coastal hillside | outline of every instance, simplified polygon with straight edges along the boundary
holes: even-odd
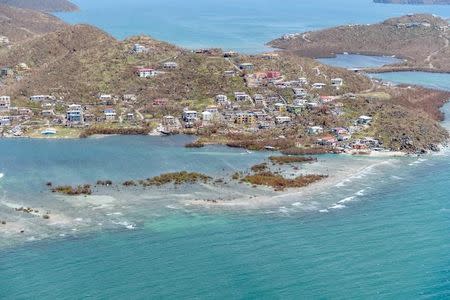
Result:
[[[270,46],[292,52],[300,56],[315,57],[330,57],[344,52],[374,55],[394,55],[408,59],[404,64],[397,65],[395,69],[417,69],[433,71],[450,71],[450,50],[449,46],[450,32],[448,22],[439,17],[425,14],[418,14],[389,19],[381,23],[370,25],[348,25],[312,32],[286,35],[269,43]]]
[[[232,61],[225,59],[221,51],[210,54],[200,54],[143,36],[130,38],[120,42],[97,28],[87,25],[74,25],[13,46],[0,54],[0,65],[13,68],[21,63],[27,66],[29,70],[17,70],[20,80],[13,77],[6,80],[7,84],[2,87],[3,91],[14,96],[51,93],[69,100],[88,102],[92,101],[98,93],[109,93],[114,94],[133,93],[143,98],[167,98],[175,100],[193,99],[200,102],[221,93],[232,93],[239,90],[257,92],[259,88],[249,89],[245,84],[245,79],[240,76],[229,78],[224,77],[226,71],[236,71],[237,65],[243,62],[253,63],[257,71],[279,70],[293,79],[303,76],[322,81],[326,73],[329,78],[341,77],[349,83],[346,91],[353,92],[370,87],[370,82],[366,78],[348,71],[319,64],[312,59],[302,58],[285,54],[282,59],[269,60],[256,56],[235,56]],[[161,72],[153,79],[139,78],[135,73],[137,67],[151,67]],[[178,70],[164,70],[163,63],[169,61],[177,62]],[[132,51],[135,44],[143,45],[148,50],[144,53],[137,54]]]
[[[17,7],[42,11],[49,12],[74,11],[78,9],[76,5],[67,0],[0,0],[0,4]]]
[[[51,124],[58,127],[57,131],[86,136],[97,133],[147,134],[151,128],[165,124],[163,132],[183,132],[199,135],[205,143],[220,143],[253,149],[276,148],[280,150],[295,147],[323,147],[329,152],[329,146],[345,149],[367,147],[391,149],[414,153],[437,149],[437,145],[447,139],[448,133],[438,124],[442,117],[438,109],[450,97],[448,93],[412,87],[391,87],[372,80],[360,73],[324,65],[314,59],[301,57],[290,51],[255,55],[246,55],[214,49],[187,50],[146,36],[136,36],[120,41],[98,28],[88,25],[63,25],[59,30],[36,36],[3,48],[0,52],[0,66],[2,70],[0,93],[11,114],[2,120],[13,127],[7,134],[37,136]],[[77,113],[84,115],[83,119],[77,118]]]
[[[8,41],[3,43],[5,44],[14,43],[32,38],[42,34],[48,33],[65,27],[67,25],[59,19],[51,15],[33,10],[17,8],[5,5],[0,5],[0,35],[5,37]]]
[[[397,4],[413,4],[432,5],[443,5],[450,4],[450,0],[374,0],[375,3]]]

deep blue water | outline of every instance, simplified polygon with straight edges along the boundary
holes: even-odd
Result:
[[[355,23],[362,24],[379,22],[385,19],[415,12],[422,12],[438,14],[444,17],[450,17],[450,6],[421,6],[376,4],[369,0],[345,0],[337,2],[336,0],[287,0],[283,1],[259,0],[228,0],[224,1],[216,0],[194,0],[190,1],[172,0],[168,1],[158,0],[130,0],[126,1],[116,0],[74,0],[81,8],[80,12],[57,14],[69,23],[87,23],[96,25],[119,38],[123,38],[133,35],[145,33],[159,39],[190,48],[209,47],[219,47],[246,52],[256,52],[263,51],[265,43],[284,34],[289,33],[308,31],[345,24]]]
[[[449,151],[420,158],[360,160],[350,157],[324,157],[319,163],[329,173],[365,165],[363,170],[342,176],[342,182],[319,190],[311,195],[291,194],[283,203],[273,198],[273,204],[239,210],[227,209],[193,208],[183,204],[186,197],[210,194],[225,194],[243,198],[249,190],[233,187],[221,190],[206,186],[198,190],[162,190],[112,194],[115,202],[88,203],[88,199],[67,200],[50,195],[43,186],[48,179],[58,183],[91,181],[103,176],[117,181],[181,169],[203,171],[214,176],[245,168],[267,157],[268,153],[252,153],[220,147],[201,149],[185,149],[186,136],[163,139],[138,137],[113,137],[99,140],[61,141],[0,140],[1,202],[0,217],[7,215],[6,202],[23,202],[50,207],[56,211],[72,207],[66,214],[74,223],[59,225],[50,229],[31,218],[24,224],[45,232],[42,240],[24,244],[9,244],[0,251],[0,299],[137,299],[160,298],[221,299],[225,298],[354,299],[450,299],[450,162]],[[282,3],[247,1],[208,2],[128,1],[126,6],[109,1],[106,9],[95,12],[94,8],[106,1],[82,1],[82,13],[66,17],[97,24],[118,36],[144,32],[187,46],[217,46],[253,51],[274,36],[290,31],[319,28],[344,22],[374,22],[386,17],[412,11],[433,11],[448,16],[449,7],[375,5],[365,1],[347,1],[339,6],[335,1],[286,1]],[[450,75],[418,73],[380,74],[386,80],[450,89]],[[109,227],[107,221],[122,224],[125,220],[136,224],[134,230]],[[234,20],[229,30],[223,24],[228,20]],[[243,22],[254,23],[244,31]],[[64,232],[64,237],[53,236],[55,232]]]

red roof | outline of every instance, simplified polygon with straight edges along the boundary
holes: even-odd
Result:
[[[149,67],[143,68],[145,67],[143,67],[136,68],[136,71],[141,72],[150,71],[154,71],[154,69],[152,68],[147,68]]]
[[[266,72],[266,77],[269,78],[277,78],[281,77],[281,72],[277,71],[270,71]]]

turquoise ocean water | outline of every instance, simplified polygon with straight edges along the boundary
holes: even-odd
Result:
[[[97,191],[101,197],[69,199],[49,193],[44,182],[67,183],[82,183],[100,179],[122,180],[152,176],[166,171],[187,170],[200,171],[219,177],[244,169],[267,158],[270,153],[255,153],[215,146],[202,149],[184,149],[188,137],[111,137],[76,141],[0,140],[0,200],[0,219],[8,217],[12,205],[28,205],[52,210],[51,226],[38,218],[19,216],[12,221],[27,229],[22,237],[5,234],[0,243],[0,299],[126,299],[173,298],[221,299],[226,298],[275,299],[450,299],[450,153],[447,149],[437,154],[415,158],[360,158],[341,156],[321,156],[320,163],[308,166],[311,170],[338,176],[338,180],[315,190],[294,192],[281,196],[267,190],[256,190],[239,186],[203,186],[124,191]],[[367,1],[346,1],[346,5],[336,5],[334,1],[316,1],[297,4],[310,11],[297,11],[297,19],[313,28],[341,22],[346,18],[351,21],[370,22],[414,8],[409,6],[373,6]],[[419,73],[376,74],[390,81],[421,84],[450,90],[450,75]],[[252,9],[270,12],[265,4],[250,8],[251,2],[238,6],[237,1],[215,2],[214,11],[195,9],[200,2],[190,3],[190,14],[214,20],[229,17],[229,6],[240,7],[239,16]],[[127,1],[128,6],[134,5],[162,19],[161,8],[180,10],[175,2]],[[190,201],[205,198],[242,198],[237,207],[194,206]],[[122,31],[117,3],[113,2],[109,7],[110,22],[118,29],[105,28],[117,35],[129,33],[128,29]],[[183,39],[168,39],[177,42],[190,37],[172,28],[184,28],[187,17],[173,23],[161,37],[172,34],[179,35]],[[251,41],[242,48],[260,47],[259,36],[241,34],[241,39]],[[84,22],[106,24],[107,9]],[[90,9],[98,4],[77,1],[86,8],[73,19],[94,14]],[[449,8],[422,6],[413,9],[445,13]],[[288,23],[295,10],[280,6],[286,14],[278,16]],[[225,38],[223,43],[233,49],[236,45]],[[132,8],[123,6],[123,17]],[[197,40],[214,42],[206,36]],[[209,24],[203,22],[199,27],[207,29]],[[136,24],[130,31],[140,27],[136,17]],[[445,106],[444,111],[450,114],[450,106]],[[341,15],[353,10],[353,14]]]
[[[213,0],[195,0],[191,1],[169,0],[130,0],[126,1],[114,0],[75,0],[81,9],[76,13],[65,13],[57,15],[71,23],[87,23],[96,25],[119,38],[123,38],[133,35],[145,33],[162,40],[171,42],[188,48],[211,47],[220,47],[224,49],[232,49],[244,52],[257,52],[264,51],[263,44],[284,34],[314,30],[334,26],[353,23],[363,24],[379,22],[387,18],[403,15],[413,12],[433,13],[448,18],[450,17],[450,6],[423,6],[375,4],[370,0],[347,0],[343,1],[329,0],[286,0],[282,1],[260,0],[229,0],[225,1]]]

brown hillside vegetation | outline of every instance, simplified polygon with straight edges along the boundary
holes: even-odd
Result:
[[[67,0],[0,0],[0,4],[3,4],[16,7],[29,9],[38,10],[49,12],[72,11],[79,9],[76,5]]]
[[[448,22],[441,18],[425,14],[412,15],[389,19],[384,22],[372,25],[348,25],[312,32],[276,39],[268,44],[274,47],[287,50],[301,56],[314,57],[326,57],[345,52],[373,55],[394,55],[405,58],[409,61],[400,67],[405,68],[414,68],[430,70],[450,71],[450,55],[449,42],[450,34]]]
[[[118,95],[126,93],[135,93],[142,99],[166,98],[177,101],[196,100],[202,103],[220,93],[231,94],[236,91],[259,92],[258,88],[252,89],[247,88],[243,77],[239,76],[228,78],[223,75],[226,70],[234,70],[236,64],[246,61],[254,63],[256,71],[280,70],[288,78],[295,79],[302,76],[318,81],[329,80],[334,77],[342,77],[347,83],[341,92],[355,92],[370,87],[370,80],[362,76],[344,70],[323,65],[311,59],[285,55],[282,59],[270,61],[259,57],[239,56],[232,62],[224,59],[221,55],[211,56],[194,53],[163,42],[156,41],[148,37],[132,37],[124,41],[118,41],[104,32],[94,27],[86,25],[75,25],[33,39],[22,44],[15,45],[8,51],[0,52],[0,65],[13,67],[20,63],[26,63],[30,68],[20,81],[10,80],[3,88],[3,92],[15,97],[49,93],[67,100],[87,103],[91,102],[98,93],[110,93]],[[164,72],[153,78],[138,78],[134,72],[137,66],[153,67]],[[134,43],[140,43],[149,49],[148,53],[138,54],[130,53]],[[161,66],[165,61],[176,61],[179,66],[177,70],[163,70]],[[328,93],[334,92],[335,88],[322,91]]]
[[[43,34],[51,32],[65,27],[66,26],[64,22],[57,18],[48,14],[36,11],[25,9],[17,8],[5,5],[0,5],[0,35],[8,37],[12,44],[21,41]]]

